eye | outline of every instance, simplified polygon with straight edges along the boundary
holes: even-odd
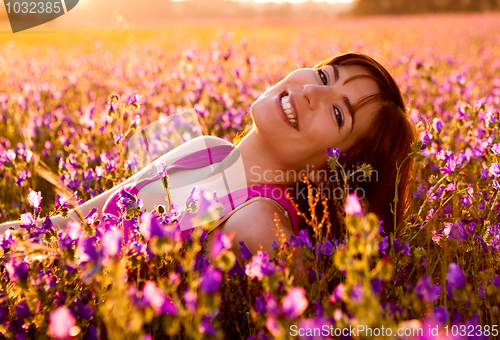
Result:
[[[323,70],[319,69],[317,71],[319,76],[321,79],[324,85],[327,85],[328,81],[328,78],[326,74]]]
[[[334,106],[333,105],[333,109],[334,111],[335,117],[337,121],[339,128],[342,127],[343,123],[343,118],[342,113],[340,109]]]

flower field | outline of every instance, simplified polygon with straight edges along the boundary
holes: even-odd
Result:
[[[277,20],[254,28],[238,21],[174,26],[153,30],[0,33],[0,223],[21,218],[23,229],[0,234],[0,339],[270,339],[274,338],[433,339],[498,338],[500,319],[500,136],[500,14],[314,20],[298,23]],[[345,239],[330,237],[331,224],[313,217],[299,236],[276,245],[274,254],[250,253],[243,244],[232,244],[227,235],[217,234],[212,249],[204,249],[206,234],[196,227],[187,242],[181,242],[177,207],[141,213],[139,199],[123,191],[120,196],[121,215],[104,223],[94,212],[60,230],[54,229],[48,216],[59,214],[104,192],[133,174],[126,143],[128,136],[142,126],[194,107],[204,134],[232,140],[252,122],[247,110],[260,93],[298,67],[311,67],[330,56],[355,50],[372,55],[391,70],[409,103],[409,114],[419,130],[421,143],[416,143],[412,157],[417,157],[410,210],[396,232],[385,236],[375,215],[363,214],[355,198],[346,198]],[[299,248],[308,274],[301,278],[292,264]],[[241,249],[243,265],[238,265],[231,249]]]

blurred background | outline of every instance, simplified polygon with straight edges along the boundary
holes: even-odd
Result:
[[[328,0],[324,1],[312,0],[277,0],[273,1],[257,0],[140,0],[80,0],[76,8],[63,16],[44,25],[44,27],[108,28],[143,28],[163,26],[183,22],[195,22],[201,19],[228,19],[235,18],[248,19],[260,21],[275,18],[290,18],[294,19],[313,18],[347,17],[379,15],[426,13],[469,12],[481,12],[498,11],[500,7],[500,0]],[[0,24],[2,29],[8,29],[8,20],[5,6],[0,5]]]

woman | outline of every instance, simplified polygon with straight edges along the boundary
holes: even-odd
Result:
[[[232,166],[237,163],[228,156],[234,155],[233,146],[218,138],[206,137],[195,139],[161,157],[161,161],[171,165],[189,155],[229,147],[215,161],[210,154],[194,165],[177,167],[170,178],[172,183],[192,178],[202,181],[208,172],[221,173],[221,169],[232,179],[244,178],[244,182],[237,185],[239,190],[251,189],[252,194],[236,204],[231,201],[230,207],[215,228],[233,235],[233,245],[243,241],[253,254],[259,247],[272,254],[272,243],[276,241],[275,216],[278,216],[281,229],[287,238],[298,232],[297,219],[290,204],[282,195],[288,186],[294,186],[300,179],[300,173],[308,171],[310,178],[318,180],[318,174],[327,169],[326,149],[334,147],[347,154],[346,169],[352,169],[355,164],[366,162],[378,173],[376,179],[371,181],[359,181],[354,185],[363,189],[365,210],[375,212],[389,229],[393,224],[390,206],[395,194],[396,167],[411,151],[410,144],[415,138],[415,131],[406,114],[404,101],[398,86],[390,74],[377,62],[369,56],[359,53],[347,53],[323,62],[310,69],[298,69],[262,94],[253,104],[250,109],[254,124],[237,145],[236,149],[243,161],[242,167]],[[113,211],[119,187],[124,186],[138,194],[148,211],[165,202],[165,193],[158,176],[136,186],[138,179],[147,177],[147,168],[118,186],[78,207],[84,215],[94,207],[100,212]],[[407,204],[411,162],[406,161],[401,168],[401,179],[398,187],[397,224],[401,221]],[[171,200],[182,205],[189,192],[189,185]],[[215,181],[208,180],[207,188],[217,191],[224,185],[219,175]],[[58,216],[52,219],[55,226],[64,227],[67,221]],[[209,233],[209,244],[215,233]],[[278,189],[270,192],[265,188]],[[69,218],[76,219],[74,212]]]

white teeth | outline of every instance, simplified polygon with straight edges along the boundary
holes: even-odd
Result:
[[[294,116],[294,113],[291,105],[289,102],[289,97],[288,95],[281,98],[281,105],[284,111],[287,118],[292,126],[296,128],[297,125],[296,116]]]

